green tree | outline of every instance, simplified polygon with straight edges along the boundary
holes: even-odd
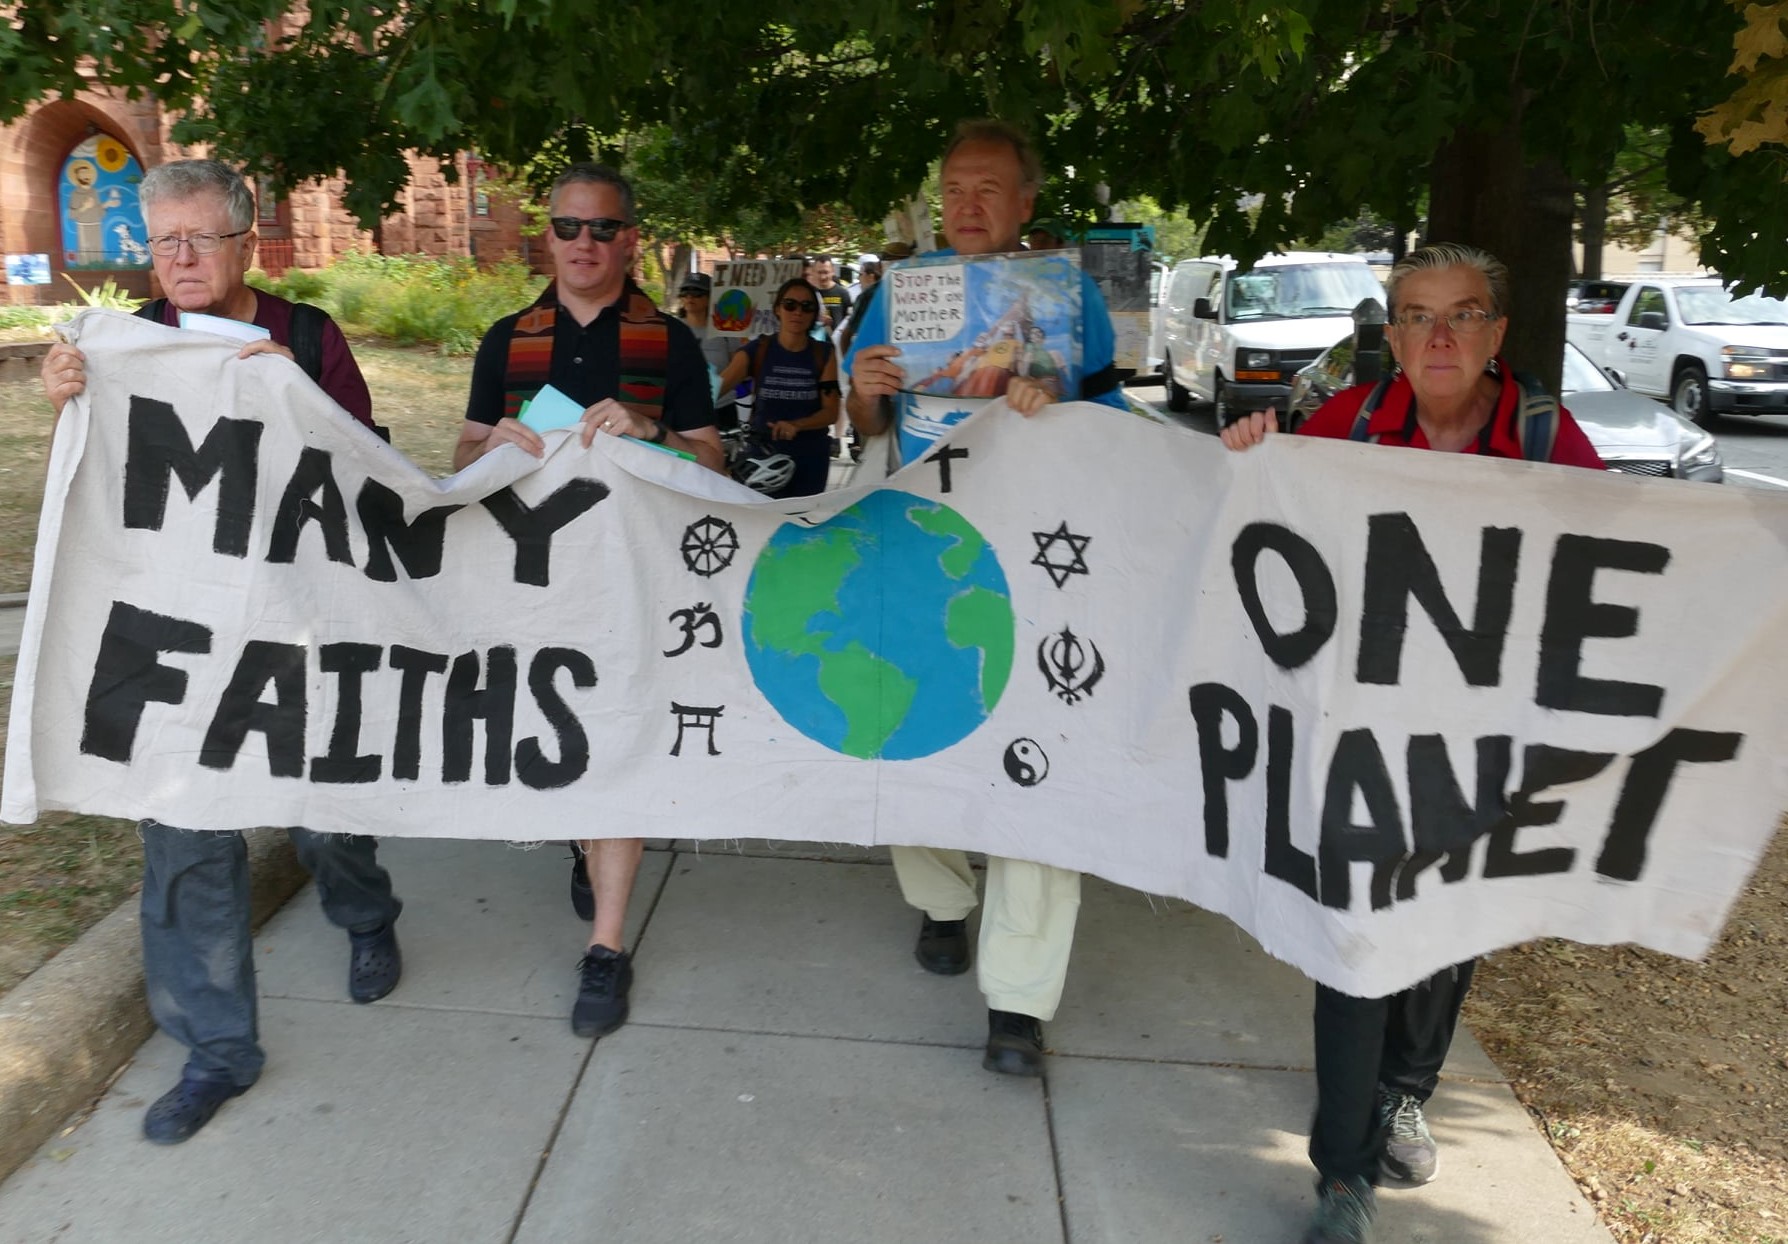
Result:
[[[521,164],[570,121],[601,135],[661,124],[676,138],[678,167],[697,170],[714,205],[753,205],[773,222],[834,202],[869,222],[920,185],[955,117],[1000,114],[1039,135],[1064,213],[1092,209],[1092,187],[1104,183],[1118,200],[1145,196],[1206,226],[1204,248],[1248,259],[1368,210],[1407,233],[1425,199],[1428,237],[1476,242],[1502,255],[1516,272],[1509,351],[1524,367],[1550,374],[1562,352],[1562,287],[1571,274],[1573,187],[1604,182],[1633,125],[1669,135],[1663,172],[1668,191],[1700,209],[1702,259],[1730,275],[1788,289],[1788,153],[1769,143],[1778,94],[1747,102],[1745,87],[1778,79],[1780,21],[1751,28],[1725,0],[1043,0],[789,6],[764,0],[685,0],[677,5],[625,6],[582,0],[316,0],[295,34],[263,37],[272,0],[76,0],[56,6],[26,1],[0,39],[0,105],[75,86],[80,55],[96,56],[100,77],[185,100],[202,90],[202,112],[182,131],[287,182],[344,171],[363,221],[392,206],[406,177],[405,148],[443,155],[471,145],[497,161]],[[1727,100],[1739,100],[1733,146],[1711,146],[1692,123]],[[1741,28],[1750,73],[1736,92],[1727,70]]]

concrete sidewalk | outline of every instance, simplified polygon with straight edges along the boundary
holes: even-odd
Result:
[[[928,976],[910,955],[918,917],[901,902],[885,852],[788,844],[653,844],[629,916],[638,969],[630,1024],[596,1044],[574,1038],[567,1024],[585,928],[569,910],[567,852],[450,841],[390,841],[383,850],[404,901],[405,980],[387,1001],[361,1008],[345,999],[346,941],[302,892],[257,939],[267,1074],[187,1145],[162,1149],[139,1139],[143,1107],[176,1079],[183,1053],[165,1037],[152,1038],[93,1112],[0,1185],[0,1241],[25,1242],[426,1242],[943,1241],[1250,1243],[1296,1240],[1313,1198],[1303,1139],[1312,1103],[1308,984],[1221,918],[1088,879],[1067,997],[1047,1033],[1047,1080],[1006,1079],[980,1069],[986,1011],[972,979]],[[1380,1241],[1570,1243],[1611,1240],[1477,1045],[1463,1036],[1429,1114],[1443,1148],[1441,1179],[1425,1189],[1382,1194]]]

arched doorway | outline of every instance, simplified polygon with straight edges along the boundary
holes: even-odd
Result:
[[[102,131],[86,137],[71,150],[62,162],[57,183],[63,266],[66,270],[142,270],[151,267],[145,228],[138,197],[143,170],[123,142]]]

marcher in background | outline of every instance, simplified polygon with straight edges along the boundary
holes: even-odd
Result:
[[[852,295],[846,287],[837,283],[833,257],[826,255],[813,257],[809,265],[807,277],[822,304],[823,322],[827,338],[833,336],[849,315],[853,302]]]
[[[1033,223],[1027,234],[1027,244],[1032,251],[1040,251],[1064,249],[1068,244],[1066,236],[1062,231],[1062,227],[1053,220],[1040,220]]]
[[[521,406],[549,383],[583,407],[581,438],[587,448],[597,435],[628,436],[692,454],[704,467],[723,472],[724,455],[714,421],[709,379],[699,344],[684,323],[659,311],[628,275],[639,247],[633,188],[618,173],[602,165],[575,164],[557,179],[550,195],[550,243],[555,279],[530,307],[497,321],[482,340],[474,362],[466,418],[453,456],[456,471],[502,445],[514,445],[537,457],[545,452],[541,436],[515,418]],[[575,911],[592,921],[570,1025],[577,1036],[598,1038],[625,1023],[633,966],[624,942],[626,912],[644,849],[641,838],[605,838],[574,843],[572,898]]]
[[[1043,1074],[1042,1023],[1053,1018],[1064,986],[1080,898],[1080,874],[1040,863],[989,856],[979,944],[979,986],[989,1006],[989,1035],[982,1065],[999,1073],[1030,1076]],[[939,254],[983,255],[1021,251],[1020,229],[1031,214],[1042,179],[1042,167],[1026,136],[998,121],[970,121],[959,125],[942,165],[943,230],[950,249]],[[963,851],[894,846],[891,857],[905,899],[924,913],[914,954],[924,969],[944,975],[965,972],[970,963],[965,919],[977,904],[975,879]],[[855,430],[867,437],[899,425],[896,403],[909,381],[897,347],[890,344],[886,299],[871,297],[846,364],[852,382],[846,403]],[[1084,376],[1074,397],[1126,409],[1113,366],[1115,342],[1111,319],[1095,282],[1080,274]],[[1054,387],[1017,376],[1005,385],[1005,400],[1023,415],[1036,414],[1056,398]]]
[[[140,929],[147,1003],[160,1028],[189,1051],[179,1083],[151,1104],[142,1124],[145,1138],[160,1144],[181,1143],[202,1129],[225,1101],[250,1089],[262,1072],[266,1055],[259,1042],[247,848],[241,831],[190,831],[149,819],[138,826],[144,852]],[[344,337],[327,314],[254,289],[244,282],[256,247],[254,198],[243,177],[228,166],[212,160],[181,160],[159,165],[145,174],[139,192],[154,270],[166,297],[144,307],[157,321],[174,327],[184,311],[260,325],[271,336],[242,346],[239,360],[270,353],[296,362],[354,419],[372,428],[370,393]],[[349,936],[348,994],[357,1003],[375,1002],[395,989],[403,967],[393,924],[402,908],[376,855],[376,838],[292,827],[287,831],[300,861],[313,876],[325,915]],[[43,386],[55,412],[85,388],[84,356],[73,344],[61,343],[49,350],[42,367]]]
[[[723,391],[750,380],[754,391],[750,433],[760,442],[789,454],[793,462],[793,473],[786,485],[770,494],[779,497],[811,496],[825,490],[829,472],[829,430],[837,420],[839,404],[836,354],[828,343],[811,338],[811,327],[820,310],[819,293],[804,279],[796,278],[782,284],[772,302],[779,332],[758,337],[736,352],[720,376]]]
[[[715,329],[710,320],[712,277],[704,273],[689,273],[679,286],[679,316],[700,342],[704,359],[711,372],[711,382],[716,384],[734,353],[745,344],[747,338],[722,333]],[[714,398],[716,425],[724,431],[738,426],[737,394],[735,388],[722,385]]]
[[[1498,259],[1473,247],[1441,243],[1420,248],[1395,265],[1386,284],[1390,312],[1386,332],[1398,370],[1377,384],[1359,384],[1331,398],[1297,430],[1306,435],[1603,469],[1603,464],[1578,424],[1558,403],[1534,402],[1538,387],[1514,373],[1499,353],[1506,330],[1509,273]],[[1308,1153],[1319,1174],[1319,1203],[1303,1244],[1366,1244],[1376,1210],[1375,1184],[1426,1184],[1437,1173],[1438,1151],[1424,1116],[1424,1106],[1435,1090],[1476,964],[1470,960],[1389,997],[1363,1000],[1317,984],[1313,1017],[1318,1101]],[[1222,442],[1232,449],[1247,449],[1278,429],[1275,414],[1267,410],[1249,415],[1221,430]]]

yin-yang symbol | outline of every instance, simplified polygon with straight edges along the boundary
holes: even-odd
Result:
[[[1006,773],[1013,782],[1023,787],[1032,787],[1042,782],[1048,775],[1048,759],[1042,748],[1031,738],[1020,738],[1013,741],[1005,751],[1003,763]]]

